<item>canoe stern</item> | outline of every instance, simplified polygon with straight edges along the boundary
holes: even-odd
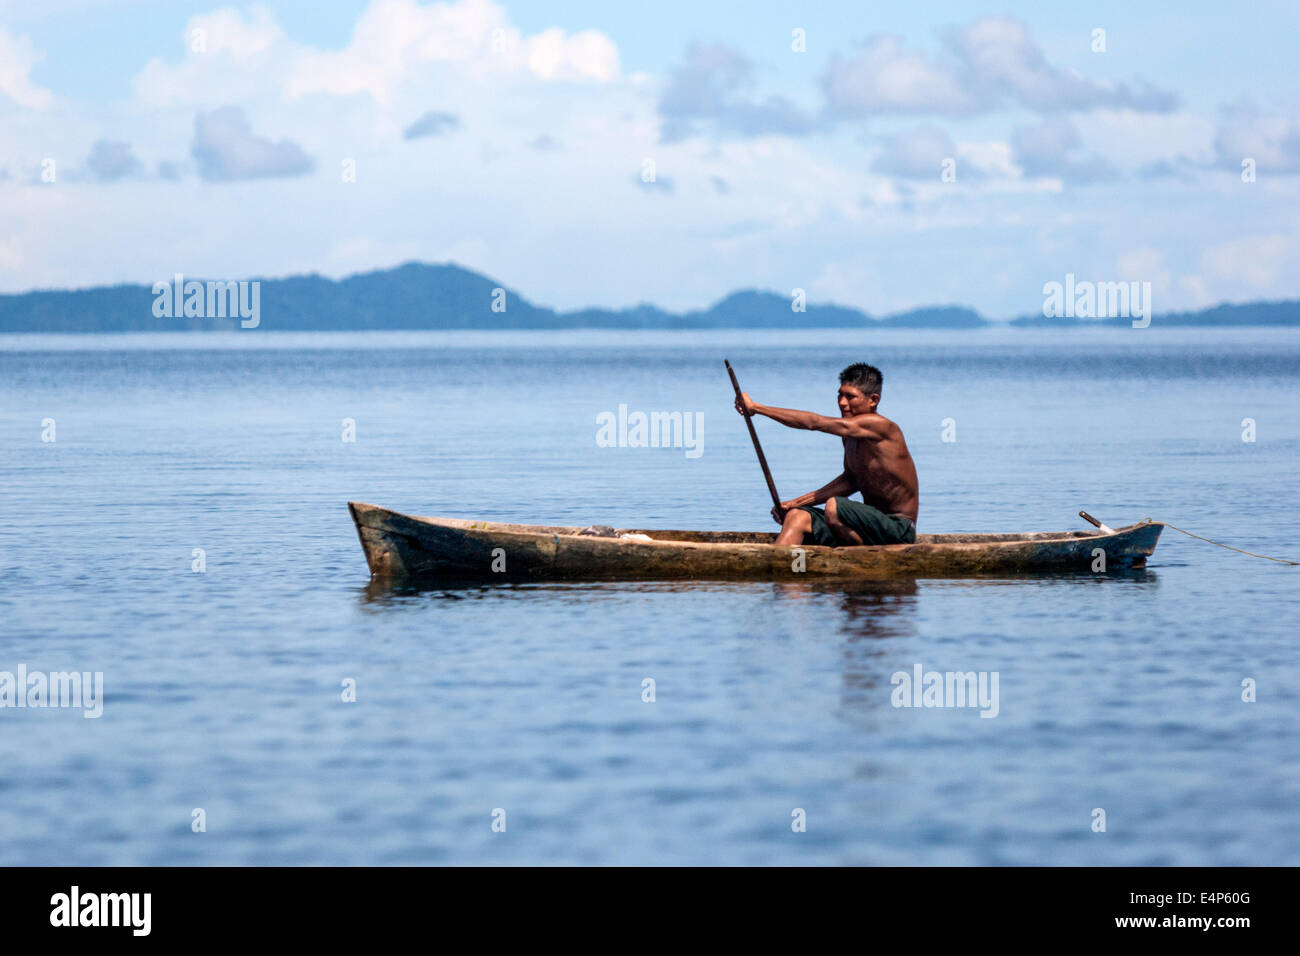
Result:
[[[371,505],[349,501],[349,506],[371,574],[375,577],[492,576],[495,568],[512,576],[533,573],[555,562],[555,540],[548,536],[488,530],[485,522],[478,529],[470,522],[459,522],[463,527],[423,520]]]

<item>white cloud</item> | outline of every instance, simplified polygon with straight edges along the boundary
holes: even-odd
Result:
[[[1264,114],[1250,100],[1243,100],[1225,109],[1214,143],[1216,163],[1220,167],[1240,171],[1242,161],[1248,157],[1255,160],[1259,175],[1300,172],[1300,115]]]
[[[1011,179],[1016,175],[1011,148],[1007,143],[1000,141],[963,141],[958,144],[959,155],[972,167],[985,177],[992,178]],[[959,163],[958,180],[962,179],[963,168]]]
[[[961,182],[979,180],[989,177],[1014,177],[1015,171],[1011,164],[1009,147],[1003,143],[975,143],[955,142],[946,131],[932,124],[923,124],[888,138],[871,167],[878,172],[910,179],[940,181],[943,162],[950,159],[956,161],[954,169],[956,180]]]
[[[122,141],[100,139],[93,144],[86,165],[91,175],[101,181],[113,181],[138,174],[142,168],[142,164],[134,154],[129,143]]]
[[[886,113],[927,112],[958,114],[972,111],[978,106],[949,67],[931,61],[921,54],[904,50],[901,38],[890,35],[880,35],[866,41],[852,57],[833,56],[823,79],[823,88],[829,107],[838,114],[849,117]]]
[[[984,102],[992,104],[1007,100],[1029,108],[1048,112],[1060,110],[1083,110],[1100,107],[1126,108],[1152,112],[1168,111],[1176,105],[1177,99],[1173,94],[1145,86],[1136,91],[1121,83],[1091,80],[1072,70],[1052,66],[1030,35],[1024,23],[1013,17],[987,17],[946,33],[946,45],[956,59],[958,71]]]
[[[462,76],[479,81],[491,76],[542,81],[607,82],[620,77],[619,53],[613,41],[599,31],[587,30],[572,34],[553,28],[525,37],[510,21],[505,9],[490,0],[458,0],[454,2],[421,4],[413,0],[372,0],[357,20],[348,44],[340,50],[324,50],[291,41],[266,7],[253,7],[246,13],[226,8],[190,18],[183,35],[185,59],[175,65],[159,58],[151,59],[134,80],[137,94],[146,104],[206,106],[270,95],[290,102],[316,93],[341,97],[364,93],[383,106],[392,108],[403,92],[428,85],[438,66],[454,65]],[[195,31],[202,31],[206,49],[195,50]]]
[[[1154,112],[1170,111],[1177,103],[1176,95],[1144,85],[1136,90],[1123,83],[1091,80],[1072,70],[1053,66],[1030,36],[1026,25],[1014,17],[981,18],[964,26],[943,32],[944,50],[933,57],[904,49],[901,38],[884,33],[868,39],[852,57],[833,56],[822,80],[829,111],[846,118],[895,113],[932,113],[962,115],[1014,105],[1041,112],[1117,108]]]
[[[1081,183],[1093,183],[1117,178],[1118,173],[1105,158],[1095,153],[1087,154],[1082,150],[1082,138],[1071,120],[1064,117],[1053,117],[1033,126],[1016,128],[1011,135],[1015,159],[1026,177],[1049,177]]]
[[[255,135],[243,110],[238,107],[231,106],[196,115],[191,153],[198,165],[200,175],[208,181],[225,181],[301,175],[312,170],[314,164],[297,143],[286,139],[275,141]]]
[[[702,44],[694,43],[689,46],[682,62],[663,83],[657,108],[663,123],[661,140],[668,143],[680,141],[695,133],[700,123],[711,123],[715,129],[751,137],[774,133],[801,135],[814,131],[819,124],[816,118],[785,97],[773,95],[761,100],[754,99],[755,72],[753,63],[736,49],[720,43]]]
[[[416,79],[432,63],[457,63],[475,75],[528,72],[536,79],[610,81],[619,75],[619,56],[614,42],[598,31],[585,31],[569,36],[554,28],[526,38],[510,23],[505,10],[490,0],[467,0],[423,6],[411,0],[374,0],[359,19],[348,46],[338,52],[306,51],[297,59],[286,92],[290,99],[316,92],[344,95],[365,92],[384,105],[391,103],[399,87]]]
[[[0,93],[22,107],[39,110],[54,104],[55,98],[51,91],[32,82],[30,78],[31,68],[44,57],[37,52],[28,37],[12,35],[0,26]]]
[[[290,62],[300,56],[302,48],[289,41],[269,10],[257,5],[245,14],[237,10],[224,8],[191,17],[180,37],[185,58],[174,65],[159,57],[150,59],[132,81],[136,95],[148,107],[184,106],[199,107],[250,99],[278,90],[287,81]]]
[[[1182,111],[1165,114],[1154,114],[1125,109],[1098,109],[1075,117],[1074,121],[1084,141],[1089,147],[1111,159],[1116,165],[1128,170],[1159,163],[1187,162],[1194,159],[1200,162],[1208,162],[1212,152],[1214,125],[1211,120],[1193,113]]]
[[[268,49],[284,38],[284,32],[266,7],[258,5],[249,8],[247,19],[239,11],[232,8],[223,8],[191,17],[183,38],[189,51],[200,55],[227,53],[236,60],[245,60]]]
[[[567,78],[606,81],[614,79],[619,73],[619,61],[617,49],[613,42],[603,34],[589,30],[566,36],[562,30],[552,28],[543,32],[529,40],[528,65],[534,74],[546,80]]]
[[[457,115],[443,111],[434,110],[426,112],[404,130],[404,138],[409,140],[424,137],[436,137],[460,128],[461,124]]]

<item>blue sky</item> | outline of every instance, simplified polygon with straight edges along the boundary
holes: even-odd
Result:
[[[738,288],[806,289],[810,301],[849,304],[877,314],[928,304],[965,303],[996,319],[1038,309],[1043,283],[1064,278],[1151,281],[1156,312],[1233,301],[1300,297],[1300,92],[1292,69],[1300,7],[1274,1],[1227,13],[1219,5],[1106,3],[1056,10],[1036,4],[684,3],[513,2],[384,0],[220,6],[206,3],[57,0],[0,3],[0,291],[151,281],[177,273],[231,278],[315,272],[338,276],[412,260],[454,261],[497,278],[542,305],[701,307]],[[1241,161],[1255,160],[1255,182],[1242,182]],[[1105,29],[1105,52],[1094,52],[1093,29]],[[803,30],[805,51],[792,51],[793,30]]]

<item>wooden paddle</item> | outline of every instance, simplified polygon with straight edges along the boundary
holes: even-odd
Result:
[[[765,479],[775,507],[779,511],[781,503],[780,499],[753,423],[751,414],[746,410],[743,414]],[[728,360],[724,359],[737,399],[741,398],[742,392],[735,373]]]

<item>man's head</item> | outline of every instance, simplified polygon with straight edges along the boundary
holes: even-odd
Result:
[[[840,375],[840,386],[838,396],[838,403],[842,417],[875,412],[880,400],[883,378],[880,370],[873,366],[863,363],[854,363],[843,370]]]

